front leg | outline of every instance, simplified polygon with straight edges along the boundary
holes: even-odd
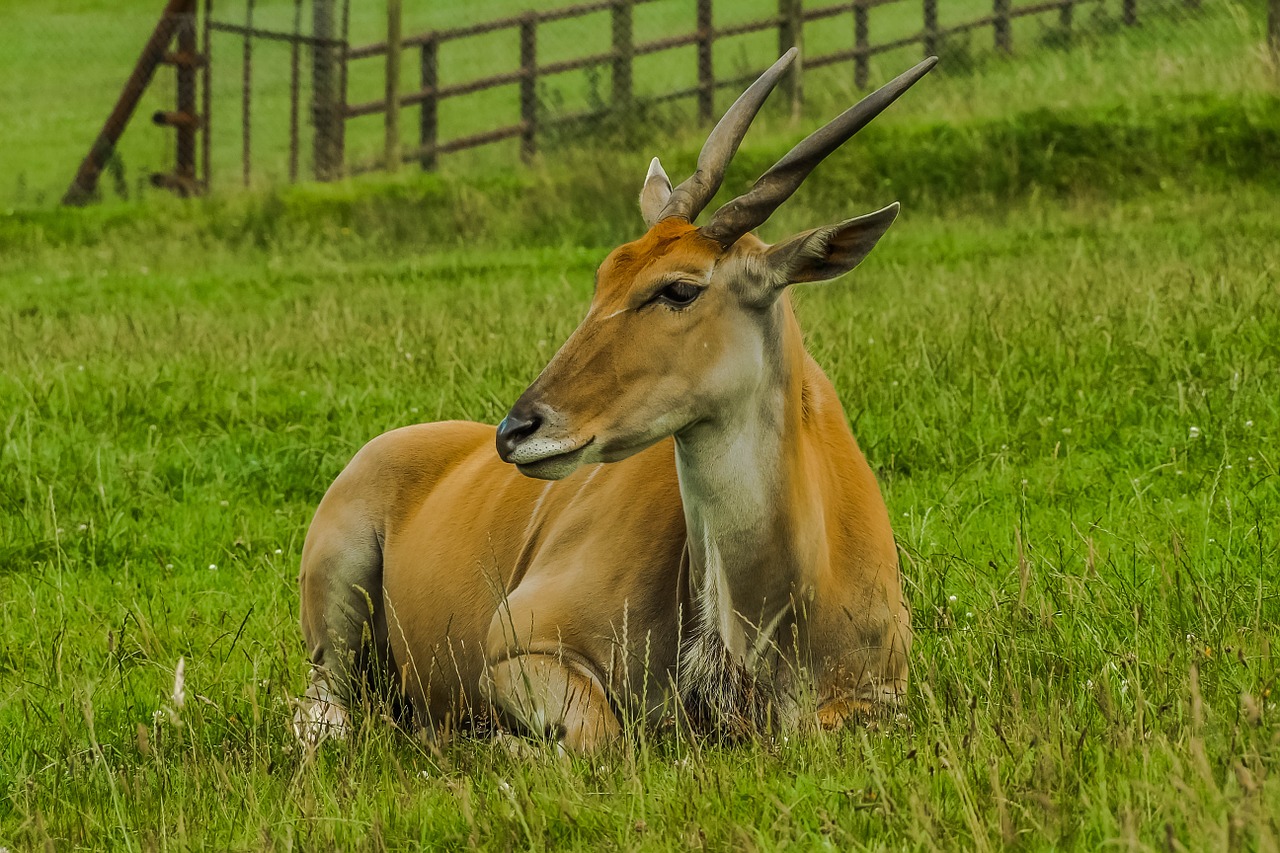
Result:
[[[579,754],[592,753],[615,742],[621,736],[621,727],[602,685],[590,667],[563,653],[527,653],[510,656],[490,665],[485,684],[489,699],[502,715],[530,733],[555,736],[566,749]]]

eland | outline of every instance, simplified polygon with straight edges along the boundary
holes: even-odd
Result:
[[[362,448],[324,495],[307,534],[300,570],[302,632],[310,654],[310,682],[294,721],[305,741],[347,730],[350,705],[372,684],[385,683],[429,735],[493,716],[505,727],[554,739],[571,752],[590,753],[619,741],[627,720],[653,724],[674,715],[695,727],[722,733],[778,732],[805,726],[830,728],[895,705],[906,692],[912,635],[894,538],[876,478],[856,443],[832,383],[806,350],[789,295],[789,285],[833,279],[855,268],[898,215],[898,204],[768,245],[752,234],[801,184],[814,168],[929,71],[936,58],[917,65],[803,140],[743,193],[697,225],[758,109],[797,54],[793,48],[746,90],[709,134],[692,176],[674,188],[655,157],[638,201],[648,231],[603,259],[588,314],[497,427],[467,422],[429,423],[390,431]]]

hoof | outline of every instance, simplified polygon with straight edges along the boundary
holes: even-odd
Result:
[[[551,756],[558,759],[567,757],[569,753],[562,741],[533,740],[506,732],[499,732],[493,736],[493,742],[495,746],[505,751],[510,758],[518,762],[526,762]]]
[[[306,748],[313,749],[327,739],[345,740],[350,732],[350,724],[346,710],[324,685],[313,683],[298,702],[293,721],[293,731],[298,742]]]

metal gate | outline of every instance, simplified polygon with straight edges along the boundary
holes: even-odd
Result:
[[[282,43],[288,50],[288,180],[299,180],[302,142],[301,96],[304,61],[311,69],[310,123],[312,131],[311,175],[322,181],[341,176],[343,165],[343,112],[349,0],[343,5],[340,36],[337,29],[335,0],[306,0],[312,8],[311,34],[303,32],[303,0],[293,0],[291,29],[255,27],[256,0],[245,0],[243,22],[217,18],[212,0],[169,0],[164,9],[120,95],[62,199],[64,204],[82,205],[96,198],[98,179],[158,69],[172,67],[176,75],[176,100],[173,109],[155,111],[151,122],[175,132],[175,163],[173,171],[151,175],[151,184],[188,196],[206,193],[212,184],[215,123],[213,110],[214,68],[214,34],[224,34],[240,38],[239,56],[240,110],[240,179],[247,186],[253,176],[254,79],[254,42]],[[224,62],[219,48],[219,68],[235,69],[234,59]]]

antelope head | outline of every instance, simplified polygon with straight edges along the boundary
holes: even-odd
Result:
[[[781,296],[789,284],[831,279],[850,271],[867,255],[898,214],[897,202],[870,214],[807,231],[770,247],[751,234],[794,192],[818,163],[861,129],[936,65],[936,57],[926,60],[867,97],[798,144],[739,197],[722,206],[702,227],[693,223],[721,186],[725,171],[756,113],[797,54],[793,47],[745,91],[712,130],[700,153],[695,173],[674,189],[655,157],[639,198],[647,233],[611,252],[598,270],[589,313],[499,425],[496,438],[499,455],[529,477],[562,479],[584,464],[618,461],[699,424],[728,419],[777,372],[783,319],[789,310]]]

